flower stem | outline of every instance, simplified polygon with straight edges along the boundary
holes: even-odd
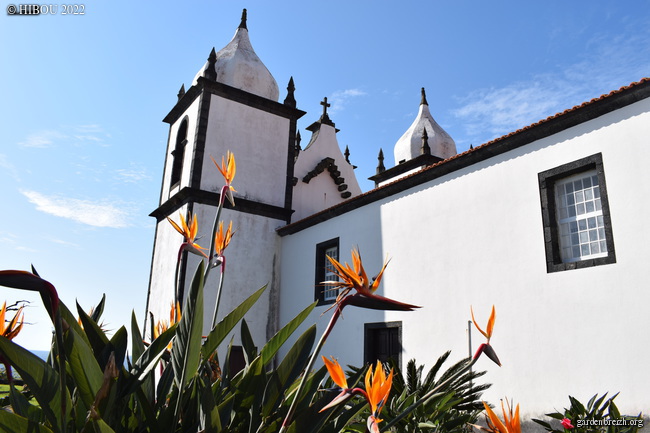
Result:
[[[309,373],[313,367],[316,359],[326,340],[329,335],[342,312],[344,304],[342,303],[337,305],[328,325],[321,337],[313,353],[305,370],[298,388],[294,396],[294,399],[283,422],[279,433],[284,433],[291,422],[291,420],[295,412],[298,400],[307,380]]]
[[[220,193],[219,203],[212,229],[210,241],[210,249],[208,257],[209,262],[206,268],[204,276],[204,280],[206,280],[212,268],[212,262],[214,258],[216,245],[215,238],[219,222],[225,199],[226,190],[227,186],[223,186]]]
[[[60,429],[61,433],[66,433],[66,428],[67,424],[66,419],[66,396],[67,392],[66,379],[65,354],[63,344],[63,322],[60,309],[57,308],[55,312],[55,341],[58,357],[59,376],[61,399],[61,424]]]
[[[402,411],[399,415],[394,418],[379,431],[383,432],[386,431],[412,412],[416,408],[424,403],[443,387],[449,385],[453,381],[457,379],[468,371],[476,362],[478,358],[473,358],[475,359],[468,360],[467,364],[460,370],[439,384],[428,392],[418,400]]]
[[[212,330],[216,326],[217,316],[218,311],[220,302],[220,299],[224,282],[225,276],[225,257],[220,257],[223,261],[221,267],[222,265],[222,271],[220,275],[220,279],[219,284],[217,291],[215,304],[212,321],[211,328]]]
[[[182,249],[179,253],[178,259],[176,265],[174,281],[174,297],[175,302],[178,302],[182,304],[183,299],[182,301],[179,291],[180,284],[179,281],[180,276],[178,275],[180,274],[181,256]]]

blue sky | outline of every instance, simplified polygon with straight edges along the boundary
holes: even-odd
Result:
[[[403,2],[361,1],[298,2],[238,1],[135,2],[86,0],[84,16],[17,17],[0,13],[0,80],[3,84],[0,137],[0,268],[27,270],[32,262],[43,277],[54,283],[70,308],[77,299],[86,311],[107,293],[106,323],[111,330],[129,324],[132,309],[143,322],[155,221],[147,215],[157,207],[168,128],[162,121],[175,102],[181,84],[188,86],[213,47],[220,49],[229,42],[239,22],[242,8],[247,7],[249,32],[254,49],[277,80],[284,100],[288,78],[295,77],[297,106],[308,112],[298,123],[305,141],[310,134],[303,129],[320,116],[322,98],[328,96],[341,147],[349,146],[363,191],[373,186],[366,178],[374,174],[379,148],[384,148],[387,168],[393,165],[392,146],[414,120],[420,99],[420,87],[425,87],[432,115],[455,140],[460,152],[650,75],[650,1],[554,1],[529,4],[519,1],[407,1]],[[37,297],[27,293],[1,288],[2,300],[34,299],[25,316],[29,323],[17,341],[30,349],[47,349],[51,327]]]

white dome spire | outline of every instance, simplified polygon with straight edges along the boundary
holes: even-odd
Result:
[[[437,123],[433,118],[430,112],[424,88],[421,88],[421,102],[418,114],[416,118],[409,128],[396,143],[394,148],[395,164],[415,158],[421,154],[422,142],[422,138],[425,128],[431,155],[444,159],[451,157],[457,154],[456,146],[454,140]]]
[[[250,41],[246,24],[247,12],[244,8],[241,22],[232,39],[223,49],[216,53],[216,68],[217,81],[275,101],[279,99],[279,89],[276,81],[254,51]],[[200,76],[205,76],[205,70],[210,65],[208,61],[195,77],[194,84]]]

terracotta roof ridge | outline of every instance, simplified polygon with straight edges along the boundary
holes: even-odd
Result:
[[[630,83],[629,85],[623,86],[606,94],[603,94],[599,97],[593,98],[590,100],[574,106],[563,111],[547,117],[502,136],[494,139],[475,147],[474,149],[486,146],[494,142],[496,142],[526,130],[575,111],[579,109],[587,106],[637,86],[646,82],[650,82],[650,77],[644,77],[638,81]]]

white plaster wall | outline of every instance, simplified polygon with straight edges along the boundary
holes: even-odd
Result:
[[[188,186],[190,181],[190,170],[193,152],[195,145],[195,136],[198,117],[200,98],[196,99],[179,119],[171,125],[169,139],[167,148],[166,164],[164,168],[162,190],[160,204],[164,202],[177,192],[183,187]],[[181,175],[181,180],[179,186],[172,191],[170,191],[171,172],[174,159],[172,153],[175,148],[178,130],[183,120],[187,116],[188,121],[187,138],[188,141],[185,147],[183,162],[183,169]]]
[[[232,210],[224,209],[221,217],[226,226],[233,219],[233,228],[237,231],[225,253],[226,257],[226,271],[218,318],[220,320],[254,292],[268,283],[268,289],[245,318],[255,342],[261,348],[268,337],[267,326],[273,327],[276,319],[269,316],[275,313],[270,303],[272,292],[277,290],[277,253],[279,242],[275,229],[283,223],[280,221]],[[214,269],[209,276],[204,294],[205,302],[205,331],[207,332],[210,328],[219,280],[219,269]],[[202,226],[206,246],[207,245],[216,209],[212,206],[202,205],[195,205],[195,210],[201,220],[211,222]],[[241,344],[238,335],[234,344]]]
[[[336,129],[330,125],[321,124],[319,129],[312,138],[313,142],[300,153],[294,167],[294,176],[299,179],[293,191],[293,205],[294,213],[291,220],[296,221],[342,202],[344,201],[338,188],[327,169],[316,177],[311,179],[309,183],[305,183],[301,180],[315,168],[317,164],[327,157],[333,158],[337,167],[348,186],[347,190],[354,196],[362,194],[353,168],[346,160],[340,149],[336,136]]]
[[[650,379],[645,371],[650,354],[649,271],[650,252],[644,245],[650,234],[644,217],[650,209],[644,193],[649,182],[650,148],[650,100],[644,100],[607,115],[346,214],[282,239],[282,293],[281,323],[285,323],[313,294],[315,244],[340,235],[342,259],[349,260],[347,245],[359,243],[369,275],[379,271],[384,254],[392,256],[379,292],[395,299],[424,306],[419,312],[378,312],[348,308],[330,339],[324,354],[337,356],[342,363],[361,364],[363,353],[363,323],[379,321],[403,321],[403,363],[412,357],[430,366],[443,351],[452,349],[452,360],[467,356],[467,323],[471,304],[484,326],[493,303],[497,307],[497,319],[492,343],[504,366],[499,368],[486,358],[480,360],[477,368],[489,370],[484,380],[494,385],[484,396],[492,403],[506,395],[521,403],[524,418],[566,406],[569,394],[585,401],[596,393],[621,391],[616,403],[622,412],[633,413],[650,408]],[[602,151],[617,260],[614,264],[548,274],[546,268],[538,179],[538,173]],[[474,350],[484,339],[476,330],[472,330]]]
[[[208,126],[202,172],[201,189],[218,192],[223,185],[223,179],[211,160],[210,155],[219,162],[229,149],[234,153],[237,165],[237,172],[233,185],[238,192],[234,195],[277,206],[284,207],[289,129],[289,120],[270,113],[212,95],[210,106]]]

